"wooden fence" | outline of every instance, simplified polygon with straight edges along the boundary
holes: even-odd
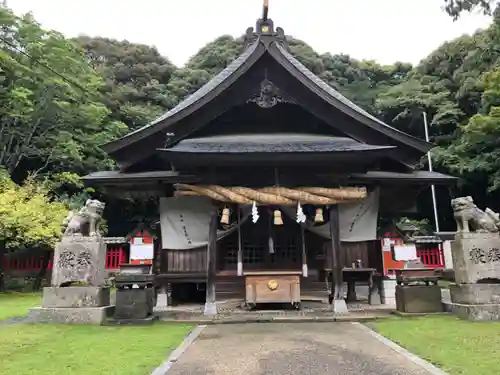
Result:
[[[31,256],[24,256],[21,258],[16,258],[8,259],[5,256],[3,260],[3,266],[6,273],[15,272],[31,272],[38,271],[42,269],[44,259],[42,255],[33,255]],[[127,263],[128,261],[128,252],[125,245],[117,244],[108,244],[107,246],[105,266],[106,270],[111,271],[118,270],[120,264]],[[48,270],[52,270],[52,259],[49,259]]]

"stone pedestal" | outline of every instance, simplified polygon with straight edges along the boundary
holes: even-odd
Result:
[[[500,237],[498,233],[459,232],[455,235],[455,239],[451,245],[453,256],[453,262],[455,274],[455,282],[458,284],[473,284],[483,280],[496,280],[500,281]]]
[[[156,301],[156,290],[154,287],[154,275],[150,274],[151,266],[129,264],[131,265],[120,265],[120,271],[115,278],[115,283],[117,288],[115,312],[112,322],[116,324],[146,324],[151,323],[157,318],[153,315],[153,311]]]
[[[54,255],[54,263],[52,273],[51,285],[57,287],[67,285],[71,283],[83,283],[93,286],[100,286],[104,285],[106,275],[105,268],[106,244],[98,237],[90,237],[73,236],[69,237],[64,237],[60,242],[56,244]]]
[[[396,305],[397,311],[405,313],[414,313],[418,314],[423,313],[435,313],[444,311],[441,299],[441,288],[437,285],[396,285]]]
[[[453,260],[456,284],[450,285],[450,296],[451,302],[446,303],[446,309],[461,318],[476,321],[500,321],[500,237],[499,233],[458,232],[452,244]]]
[[[496,321],[500,320],[500,284],[451,284],[450,290],[451,303],[447,303],[447,309],[462,319],[477,321]]]
[[[74,287],[71,286],[67,287],[50,287],[44,288],[42,306],[31,309],[29,316],[31,320],[35,322],[52,323],[87,324],[91,324],[102,325],[106,320],[106,318],[112,314],[114,306],[110,306],[110,291],[108,287]]]
[[[105,279],[105,264],[106,244],[98,237],[75,236],[64,237],[60,242],[56,244],[52,274],[52,287],[44,288],[42,306],[34,308],[30,311],[30,317],[34,322],[89,324],[103,324],[106,320],[107,316],[112,314],[114,306],[110,306],[110,291],[108,287],[104,287]],[[73,286],[72,283],[83,283],[87,286]]]
[[[43,294],[42,307],[50,308],[51,307],[72,308],[85,307],[95,307],[110,306],[110,291],[109,287],[91,287],[73,286],[71,287],[45,287],[43,290]]]

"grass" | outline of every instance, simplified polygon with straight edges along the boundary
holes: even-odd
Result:
[[[450,284],[453,284],[453,282],[445,280],[440,280],[439,279],[438,284],[442,289],[449,289]]]
[[[111,375],[148,375],[167,358],[168,353],[177,347],[192,327],[185,325],[171,325],[158,323],[152,326],[129,326],[111,327],[64,325],[37,325],[21,324],[0,328],[0,375],[20,375],[24,374],[37,375],[63,374],[68,375],[98,375],[102,374]]]
[[[376,331],[421,357],[438,366],[443,370],[452,375],[500,375],[500,322],[474,322],[464,321],[452,316],[440,315],[423,317],[401,319],[397,318],[376,322],[370,324]]]
[[[27,315],[30,309],[30,308],[41,305],[41,293],[21,293],[13,292],[11,293],[0,293],[0,321],[15,317],[19,317]]]

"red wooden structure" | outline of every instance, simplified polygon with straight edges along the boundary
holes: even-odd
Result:
[[[436,269],[445,268],[444,250],[440,240],[431,236],[418,236],[414,238],[416,244],[417,254],[421,261],[426,267]],[[404,268],[404,262],[394,260],[392,253],[387,247],[389,244],[396,245],[403,245],[405,242],[404,238],[394,233],[386,232],[383,237],[381,246],[382,248],[384,268],[384,275],[388,275],[392,273],[391,270],[400,269]]]
[[[20,259],[13,259],[7,260],[6,258],[2,260],[5,271],[37,271],[42,269],[43,261],[43,255],[34,255],[29,257],[24,257]],[[128,262],[128,252],[125,245],[112,243],[107,245],[106,259],[105,268],[110,271],[119,269],[120,264]],[[52,267],[52,259],[50,259],[48,267],[49,271]]]

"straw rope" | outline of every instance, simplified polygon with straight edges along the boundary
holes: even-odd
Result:
[[[224,187],[217,185],[207,185],[203,186],[197,185],[179,184],[175,184],[176,191],[174,196],[205,196],[215,200],[227,203],[250,204],[254,202],[258,204],[294,205],[298,202],[304,204],[327,205],[354,202],[366,198],[367,194],[366,188],[353,187],[335,188],[309,187],[304,187],[291,189],[283,187],[268,187],[256,189],[245,187]]]

